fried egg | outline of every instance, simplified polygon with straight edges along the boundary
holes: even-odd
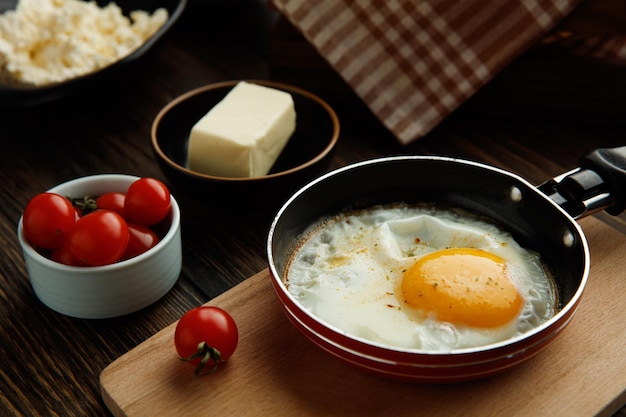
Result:
[[[288,262],[285,281],[289,291],[302,306],[323,321],[349,335],[387,346],[440,352],[487,345],[520,335],[546,321],[554,315],[557,303],[553,281],[543,267],[539,255],[520,246],[509,233],[493,224],[462,210],[421,206],[396,205],[373,207],[369,209],[352,212],[321,221],[306,233]]]

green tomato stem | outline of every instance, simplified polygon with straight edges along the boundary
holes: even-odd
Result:
[[[216,371],[221,360],[221,354],[219,350],[210,346],[204,341],[203,341],[198,344],[197,349],[191,356],[184,358],[179,357],[180,360],[188,362],[198,358],[202,358],[199,363],[194,372],[194,376],[198,376],[211,374]],[[208,369],[204,370],[210,362],[212,366]]]
[[[97,210],[97,206],[96,201],[94,198],[87,196],[80,198],[73,198],[68,195],[67,198],[72,204],[75,208],[76,207],[81,210],[82,214],[84,215]]]

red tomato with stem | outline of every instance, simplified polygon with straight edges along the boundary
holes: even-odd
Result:
[[[238,329],[236,323],[230,314],[221,308],[213,306],[200,306],[190,310],[182,316],[176,327],[174,336],[175,347],[180,358],[196,366],[195,374],[200,375],[205,368],[209,367],[205,373],[211,373],[215,371],[220,363],[224,362],[232,356],[238,344]]]
[[[101,195],[95,199],[97,209],[108,210],[115,212],[119,214],[123,217],[125,217],[124,207],[125,201],[125,194],[118,192],[109,192]]]
[[[132,224],[128,224],[129,236],[129,240],[127,248],[122,258],[127,259],[137,256],[145,252],[155,246],[160,240],[156,233],[146,226]]]
[[[125,218],[131,223],[147,226],[155,225],[164,219],[170,211],[171,203],[171,198],[169,190],[165,184],[158,180],[153,178],[141,178],[131,184],[126,193],[124,208],[125,212]]]
[[[99,210],[85,215],[77,220],[68,237],[69,248],[73,256],[78,260],[81,265],[88,266],[99,266],[111,264],[120,260],[127,249],[129,238],[129,233],[126,221],[118,214],[114,212],[106,210]]]
[[[45,192],[37,195],[31,199],[25,208],[22,221],[24,233],[26,237],[34,246],[45,249],[54,249],[60,246],[74,225],[76,220],[75,210],[71,202],[66,198],[58,194]]]

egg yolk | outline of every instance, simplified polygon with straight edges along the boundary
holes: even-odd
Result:
[[[453,248],[433,252],[419,259],[404,273],[401,285],[402,294],[405,301],[411,307],[428,312],[434,312],[439,320],[481,328],[490,328],[504,325],[516,317],[521,309],[522,298],[507,274],[506,264],[502,258],[482,250],[470,248]]]

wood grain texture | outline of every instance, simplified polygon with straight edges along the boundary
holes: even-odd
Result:
[[[175,322],[114,362],[102,372],[100,380],[104,401],[116,416],[133,417],[152,416],[157,414],[194,416],[204,415],[207,409],[220,416],[284,416],[347,415],[374,416],[383,414],[397,416],[501,416],[506,415],[529,416],[552,415],[609,416],[626,400],[626,358],[624,354],[623,324],[626,320],[626,313],[619,298],[611,295],[625,293],[626,285],[622,272],[626,266],[626,259],[620,255],[626,251],[626,242],[621,234],[595,219],[587,219],[582,223],[590,241],[593,264],[583,301],[569,327],[545,350],[529,361],[506,373],[480,381],[446,385],[422,385],[383,380],[348,366],[316,347],[294,329],[283,314],[272,289],[268,270],[263,271],[208,303],[227,309],[237,321],[241,334],[239,348],[226,366],[213,375],[198,378],[193,376],[191,367],[177,360],[173,343]]]

